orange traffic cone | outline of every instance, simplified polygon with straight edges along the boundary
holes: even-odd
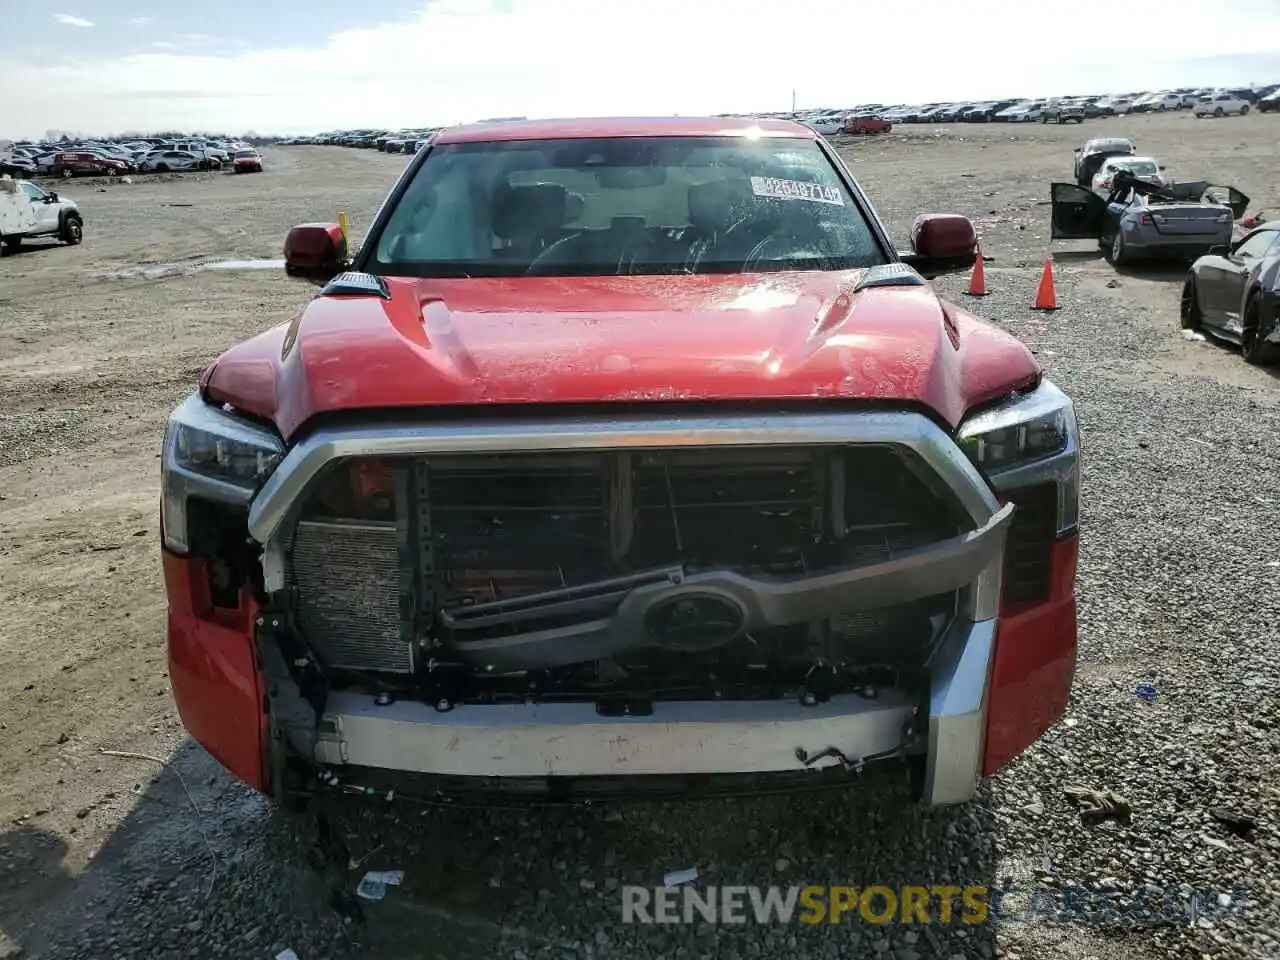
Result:
[[[979,247],[973,269],[969,286],[966,292],[971,296],[986,296],[988,292],[986,288],[985,280],[984,261],[980,247]]]
[[[1052,253],[1046,259],[1041,279],[1038,288],[1033,308],[1037,310],[1057,310],[1058,306],[1056,298]]]

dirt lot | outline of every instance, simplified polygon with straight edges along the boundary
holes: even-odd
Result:
[[[237,785],[183,735],[166,681],[157,520],[158,451],[165,416],[223,347],[293,315],[312,293],[277,270],[207,271],[204,262],[278,257],[288,227],[347,211],[360,232],[406,159],[336,148],[268,149],[264,176],[202,175],[57,185],[82,205],[87,241],[77,249],[40,245],[0,260],[0,724],[0,956],[269,957],[290,946],[302,957],[537,956],[557,957],[916,956],[1028,957],[1278,956],[1280,735],[1276,570],[1280,562],[1275,486],[1276,380],[1224,347],[1183,339],[1177,328],[1178,272],[1116,273],[1085,243],[1057,251],[1058,314],[1029,310],[1048,244],[1047,182],[1071,179],[1071,148],[1090,135],[1128,135],[1180,177],[1231,182],[1280,217],[1275,161],[1280,118],[1259,116],[1203,122],[1181,115],[1058,125],[918,127],[844,148],[882,215],[903,240],[916,212],[948,210],[973,216],[982,231],[991,297],[975,306],[1031,343],[1054,379],[1078,399],[1087,455],[1081,577],[1082,662],[1070,718],[964,811],[904,811],[891,786],[818,799],[548,813],[339,811],[349,851],[369,868],[405,868],[407,884],[348,923],[329,904],[330,879],[308,867],[301,827]],[[1127,933],[1084,917],[1057,923],[1011,919],[984,927],[638,928],[619,924],[617,883],[659,884],[665,870],[696,865],[715,883],[975,882],[1159,889],[1185,905],[1194,889],[1233,909]],[[1122,791],[1135,806],[1132,827],[1083,828],[1060,793],[1067,781]],[[1240,837],[1209,814],[1221,806],[1258,820]],[[937,285],[958,298],[965,277],[946,277]],[[103,749],[145,754],[169,763],[104,755]],[[1159,691],[1149,704],[1133,696],[1142,681]]]

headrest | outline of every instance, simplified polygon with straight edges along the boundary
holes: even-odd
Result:
[[[493,230],[496,235],[506,240],[538,235],[559,229],[568,221],[568,191],[563,185],[550,183],[539,183],[527,185],[500,187],[494,199]]]
[[[572,223],[578,220],[584,214],[586,205],[585,199],[581,194],[574,192],[568,192],[567,197],[565,215],[562,225]]]
[[[688,191],[689,218],[691,225],[707,231],[723,230],[743,217],[751,208],[753,198],[749,179],[734,177],[692,185]]]

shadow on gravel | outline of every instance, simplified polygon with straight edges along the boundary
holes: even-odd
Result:
[[[332,798],[302,814],[280,811],[226,776],[202,750],[188,743],[163,770],[147,761],[118,760],[137,765],[137,802],[85,871],[72,878],[62,865],[66,847],[58,837],[25,824],[0,835],[0,929],[25,949],[23,956],[270,957],[289,947],[303,960],[517,957],[579,958],[700,956],[850,958],[876,954],[899,960],[939,956],[994,957],[996,924],[964,924],[958,895],[952,923],[940,924],[936,898],[929,906],[932,924],[867,922],[856,907],[834,923],[785,922],[759,922],[748,907],[745,923],[623,924],[622,886],[660,887],[668,871],[697,867],[699,892],[726,886],[956,886],[996,887],[997,835],[984,804],[929,811],[912,804],[904,786],[874,777],[847,790],[785,797],[523,810],[429,808]],[[405,881],[376,903],[353,896],[365,870],[405,870]],[[317,855],[316,810],[332,824],[328,862]],[[191,791],[198,817],[177,774]]]
[[[62,838],[38,826],[24,823],[0,834],[0,957],[11,957],[14,944],[22,942],[20,935],[39,908],[64,895],[73,882],[63,863],[68,848]]]
[[[7,259],[23,256],[30,256],[37,253],[60,249],[64,246],[61,242],[43,237],[24,241],[16,250],[10,246],[0,247],[0,257]]]
[[[1185,280],[1187,272],[1187,264],[1160,264],[1143,264],[1131,266],[1122,266],[1114,267],[1116,273],[1121,276],[1139,280],[1161,283],[1176,283],[1180,284]]]

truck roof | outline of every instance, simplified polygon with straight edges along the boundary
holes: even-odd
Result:
[[[590,118],[512,121],[463,125],[441,130],[436,136],[436,144],[551,139],[575,139],[621,137],[744,137],[762,134],[766,136],[816,140],[818,133],[794,121],[744,118],[642,117],[637,118]]]

